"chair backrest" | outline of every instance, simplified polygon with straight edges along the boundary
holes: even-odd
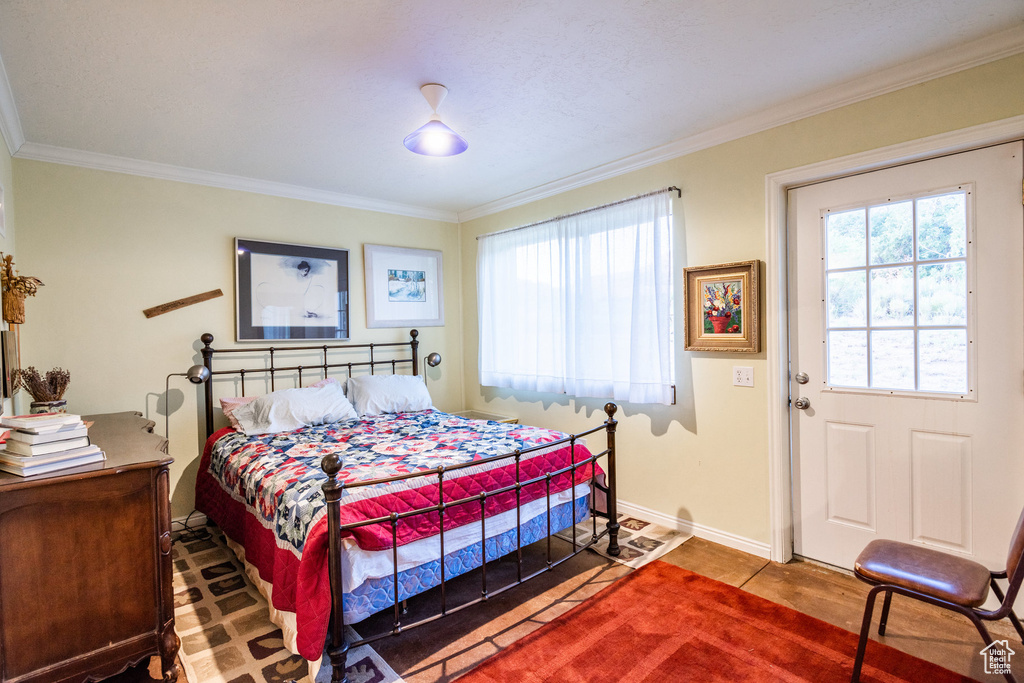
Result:
[[[1024,558],[1024,509],[1022,511],[1011,539],[1010,549],[1007,560],[1007,578],[1012,580],[1015,571]]]

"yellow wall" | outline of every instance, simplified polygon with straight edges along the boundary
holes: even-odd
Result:
[[[26,324],[22,326],[22,364],[46,369],[59,365],[71,371],[71,385],[67,397],[70,411],[82,414],[137,410],[157,422],[157,432],[164,432],[163,397],[166,375],[184,371],[197,360],[198,338],[205,331],[215,335],[215,347],[234,346],[234,237],[243,237],[350,249],[350,322],[353,341],[406,341],[408,329],[365,330],[363,243],[438,249],[444,253],[446,327],[420,328],[421,352],[439,351],[446,362],[428,373],[429,388],[438,407],[457,411],[463,402],[460,357],[462,328],[459,316],[460,259],[457,225],[48,163],[14,159],[14,172],[20,219],[25,228],[19,235],[18,263],[23,272],[39,276],[46,284],[38,296],[28,301]],[[200,425],[196,415],[196,389],[181,377],[172,379],[170,453],[176,459],[172,469],[172,509],[175,517],[192,511],[195,473],[198,463]],[[148,319],[142,309],[220,287],[223,297]]]
[[[682,187],[683,197],[675,202],[677,386],[677,406],[624,405],[618,430],[620,499],[677,518],[763,544],[769,543],[768,498],[768,426],[767,355],[683,352],[682,267],[766,258],[765,176],[773,172],[1005,118],[1024,113],[1024,56],[1017,56],[839,109],[463,224],[462,235],[466,397],[467,407],[519,416],[522,422],[576,431],[600,418],[601,401],[479,387],[477,370],[476,237],[481,234],[528,223],[671,185]],[[731,386],[733,365],[752,365],[755,369],[755,388]]]

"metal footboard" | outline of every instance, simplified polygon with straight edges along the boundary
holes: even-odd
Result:
[[[426,471],[346,484],[337,479],[342,467],[342,456],[333,453],[324,457],[322,467],[328,478],[323,487],[327,507],[329,542],[329,576],[332,599],[327,651],[332,665],[332,683],[347,683],[345,668],[349,648],[376,641],[437,620],[498,595],[556,567],[592,546],[607,535],[609,555],[619,555],[615,466],[616,404],[608,403],[604,408],[607,418],[600,426],[550,443],[448,467],[442,466]],[[393,621],[391,630],[352,642],[346,641],[343,605],[342,566],[342,533],[365,526],[388,524],[391,532],[392,558]],[[434,513],[438,514],[440,545],[440,612],[409,624],[402,624],[399,590],[398,531],[400,521],[409,517]],[[445,514],[447,509],[479,502],[481,514],[481,597],[450,608],[447,604],[445,558]],[[341,525],[341,498],[344,490],[430,476],[437,476],[438,504]],[[581,481],[577,481],[577,469],[591,464],[590,474],[592,535],[586,543],[577,540],[575,493],[569,499],[572,551],[556,560],[552,558],[551,501],[551,483],[554,478],[569,472],[571,492]],[[516,496],[516,580],[492,590],[488,585],[487,562],[487,500],[514,491]],[[545,485],[547,533],[545,567],[523,576],[522,509],[522,489],[539,483]],[[514,459],[516,483],[448,502],[444,498],[445,475],[456,470]],[[570,451],[570,465],[527,479],[522,478],[520,465],[524,455],[568,444]],[[577,461],[577,440],[601,431],[606,432],[607,446],[604,450]],[[597,485],[595,464],[605,457],[606,486]],[[594,505],[598,491],[606,493],[606,513],[599,512]],[[607,517],[605,531],[597,532],[597,516]]]

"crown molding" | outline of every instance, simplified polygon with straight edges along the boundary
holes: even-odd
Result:
[[[28,159],[133,175],[287,198],[369,211],[456,223],[458,214],[452,212],[310,188],[142,160],[35,143],[26,141],[14,156],[20,159]]]
[[[10,154],[13,155],[26,143],[14,98],[3,62],[0,57],[0,130]]]
[[[1024,52],[1024,25],[943,52],[877,72],[785,103],[743,118],[638,154],[458,212],[459,223],[489,215],[634,171],[812,116]]]
[[[0,131],[13,157],[22,158],[281,197],[364,210],[455,223],[465,222],[628,173],[795,121],[1000,59],[1024,52],[1024,25],[927,57],[878,72],[783,104],[743,118],[638,154],[458,212],[447,211],[196,169],[41,144],[26,142],[6,72],[0,59]]]

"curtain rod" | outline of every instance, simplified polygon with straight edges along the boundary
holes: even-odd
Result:
[[[562,215],[525,225],[480,235],[475,238],[478,240],[483,238],[525,229],[576,216],[638,200],[668,192],[678,192],[677,198],[681,198],[681,189],[675,186],[671,186],[662,189],[635,196],[598,206]]]

